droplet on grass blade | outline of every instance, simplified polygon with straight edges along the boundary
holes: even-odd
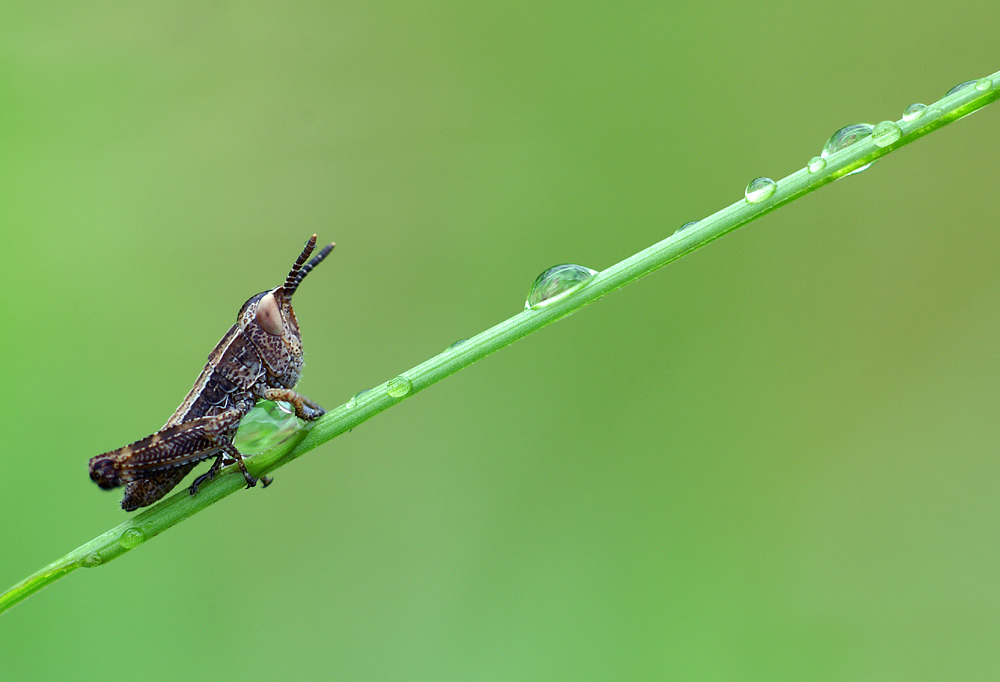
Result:
[[[357,405],[359,400],[364,394],[369,393],[371,389],[362,389],[355,394],[346,404],[346,409],[354,409]]]
[[[284,402],[261,401],[242,419],[233,443],[241,453],[249,455],[261,453],[284,441],[299,429],[301,425],[290,405]]]
[[[907,122],[911,122],[921,117],[927,109],[927,106],[921,103],[913,103],[905,109],[902,115],[903,120]]]
[[[525,309],[530,309],[542,307],[562,298],[581,286],[597,274],[595,270],[576,264],[562,264],[550,268],[542,272],[531,285],[525,304]]]
[[[119,541],[119,545],[123,548],[127,550],[135,548],[145,540],[144,534],[137,528],[130,528],[123,532]]]
[[[774,194],[777,188],[777,184],[772,179],[765,177],[758,177],[750,182],[745,189],[745,196],[748,203],[758,203],[765,200]]]
[[[412,382],[405,377],[400,376],[394,378],[387,383],[387,392],[391,397],[398,398],[406,397],[412,389]]]
[[[872,125],[866,123],[850,124],[842,128],[835,132],[826,142],[821,152],[821,158],[826,159],[833,154],[846,148],[871,135],[874,129]],[[852,175],[867,169],[871,165],[870,163],[848,173],[847,175]]]
[[[951,88],[945,93],[944,97],[954,94],[976,83],[976,80],[970,80],[959,83]]]
[[[80,565],[87,568],[96,567],[102,564],[103,560],[99,553],[95,552],[90,552],[80,563]]]
[[[900,139],[902,135],[902,131],[897,124],[891,121],[882,121],[873,128],[872,138],[875,145],[881,148],[887,147]]]

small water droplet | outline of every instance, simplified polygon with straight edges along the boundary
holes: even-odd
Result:
[[[362,389],[355,394],[346,404],[347,409],[353,409],[357,406],[359,398],[368,392],[372,389]]]
[[[866,123],[850,124],[842,128],[837,131],[828,139],[821,152],[821,157],[825,159],[836,152],[846,148],[871,135],[874,129],[872,125]],[[848,173],[847,175],[858,173],[868,168],[871,164],[870,163]]]
[[[960,83],[947,91],[944,97],[948,96],[967,89],[974,86],[975,90],[980,91],[985,91],[992,87],[992,81],[990,77],[986,77],[980,79],[967,81]],[[974,111],[962,114],[962,118],[977,112]],[[934,107],[939,108],[937,104]]]
[[[387,385],[387,392],[391,397],[398,398],[402,398],[409,394],[412,388],[412,382],[405,377],[399,376],[389,381]]]
[[[765,200],[773,195],[777,189],[777,185],[772,179],[765,177],[758,177],[750,182],[746,188],[745,195],[747,202],[752,203],[758,203]]]
[[[131,528],[124,531],[119,541],[120,546],[127,550],[135,548],[145,540],[145,537],[139,529],[135,528]]]
[[[876,146],[883,148],[893,144],[901,138],[902,132],[898,125],[891,121],[882,121],[873,128],[872,139]]]
[[[807,165],[807,169],[809,173],[815,173],[825,168],[826,164],[826,160],[820,156],[815,156],[811,159],[810,159]]]
[[[550,268],[542,272],[531,285],[525,304],[525,309],[542,307],[562,298],[582,285],[598,273],[594,270],[575,264],[562,264]]]
[[[88,568],[96,567],[102,564],[103,560],[99,553],[93,552],[87,555],[81,562],[81,566]]]
[[[676,230],[674,234],[678,234],[697,224],[700,221],[694,220],[685,223]]]
[[[970,80],[968,81],[962,82],[956,85],[951,88],[945,93],[945,97],[953,94],[965,89],[967,87],[977,82],[974,80]]]
[[[446,350],[451,350],[467,342],[468,341],[467,337],[456,341],[449,345]]]
[[[289,403],[282,402],[260,401],[241,421],[233,443],[242,454],[257,454],[265,451],[284,441],[302,427]]]
[[[921,103],[913,103],[904,110],[902,117],[904,121],[910,122],[915,120],[923,115],[927,109],[927,106]]]

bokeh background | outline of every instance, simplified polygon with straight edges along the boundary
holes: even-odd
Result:
[[[0,617],[0,678],[7,680],[199,679],[506,680],[994,680],[1000,677],[1000,436],[997,188],[1000,108],[991,107],[773,214],[463,371],[278,471],[274,487],[237,494],[106,566],[72,574]],[[911,101],[932,102],[955,83],[998,70],[996,0],[909,4],[821,3],[283,3],[186,0],[168,3],[6,3],[0,28],[0,260],[4,287],[0,371],[5,400],[0,431],[0,587],[5,587],[124,519],[117,494],[103,493],[87,479],[86,459],[156,430],[179,403],[246,297],[280,282],[305,238],[314,232],[339,247],[296,296],[308,364],[300,389],[329,409],[518,311],[533,277],[556,262],[605,267],[739,198],[749,179],[794,172],[843,124],[897,118]]]

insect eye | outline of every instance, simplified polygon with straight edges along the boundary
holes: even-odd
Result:
[[[284,326],[279,306],[272,293],[268,293],[259,301],[256,312],[256,321],[265,332],[272,335],[281,335],[284,331]]]

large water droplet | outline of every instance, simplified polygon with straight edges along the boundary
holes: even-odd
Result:
[[[807,165],[807,169],[809,173],[815,173],[825,168],[826,164],[826,160],[820,156],[815,156],[809,160]]]
[[[956,85],[951,88],[945,93],[945,97],[949,96],[962,90],[976,83],[976,80],[971,80],[963,82]]]
[[[525,309],[542,307],[562,298],[582,285],[598,273],[594,270],[580,265],[572,264],[562,264],[550,268],[541,273],[532,284],[525,303]]]
[[[902,131],[897,124],[891,121],[883,121],[875,126],[872,133],[872,138],[875,145],[881,148],[887,147],[900,139],[902,135]]]
[[[821,152],[821,156],[824,160],[836,152],[846,148],[871,135],[874,129],[872,125],[866,123],[850,124],[842,128],[837,131],[828,139]],[[848,173],[847,175],[858,173],[868,168],[871,164],[870,163]]]
[[[463,344],[469,340],[466,338],[456,340],[456,341],[449,345],[446,350],[450,350],[454,349]]]
[[[81,559],[80,565],[87,568],[96,567],[102,564],[103,560],[99,553],[95,552],[90,552],[82,561]]]
[[[284,402],[261,401],[242,419],[233,443],[241,453],[251,455],[263,452],[284,441],[302,427],[290,405]]]
[[[144,534],[138,528],[130,528],[123,532],[119,541],[120,546],[125,549],[128,550],[135,548],[145,540]]]
[[[750,182],[746,188],[745,195],[747,202],[752,203],[758,203],[765,200],[774,194],[777,188],[777,184],[772,179],[765,177],[758,177]]]
[[[846,148],[871,135],[873,131],[873,126],[866,123],[850,124],[842,128],[837,131],[828,139],[821,152],[821,157],[825,159],[834,153]]]
[[[976,81],[975,86],[976,90],[981,91],[985,91],[992,87],[992,79],[988,77],[985,77]]]
[[[391,397],[398,398],[402,398],[409,394],[412,388],[412,382],[405,377],[400,376],[394,378],[387,383],[387,392]]]
[[[927,109],[927,106],[921,103],[913,103],[904,110],[902,117],[904,121],[911,122],[922,116]]]
[[[674,234],[678,234],[696,225],[700,221],[694,220],[685,223],[676,230]]]

